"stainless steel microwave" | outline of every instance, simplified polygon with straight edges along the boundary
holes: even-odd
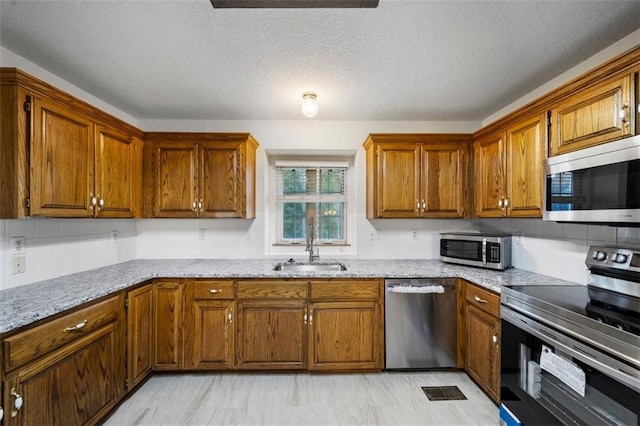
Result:
[[[490,269],[503,270],[511,267],[511,236],[507,234],[502,234],[494,233],[490,234],[470,233],[441,233],[440,246],[440,260],[451,263],[481,267]]]
[[[544,170],[545,178],[543,193],[544,205],[543,220],[570,222],[599,223],[623,226],[640,226],[640,135],[545,159]]]

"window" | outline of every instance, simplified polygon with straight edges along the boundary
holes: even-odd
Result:
[[[277,242],[281,244],[298,244],[304,241],[307,235],[307,227],[310,217],[314,219],[316,241],[329,244],[346,244],[347,188],[347,166],[337,162],[335,166],[326,164],[321,166],[299,165],[276,165]]]

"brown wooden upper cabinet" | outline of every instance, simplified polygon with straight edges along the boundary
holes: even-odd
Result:
[[[248,133],[147,133],[145,140],[145,197],[146,217],[170,217],[251,218],[255,217],[255,163],[257,143]]]
[[[542,164],[545,157],[545,115],[541,114],[509,127],[504,131],[498,131],[481,137],[474,141],[474,166],[475,212],[478,217],[542,217]]]
[[[549,155],[552,156],[611,141],[635,134],[636,120],[634,82],[633,73],[614,78],[580,91],[555,105],[551,111]]]
[[[0,211],[0,218],[14,218],[29,216],[76,217],[136,217],[140,215],[142,196],[142,139],[138,137],[136,129],[18,70],[3,68],[0,75],[2,82],[2,137],[0,149],[3,153],[0,184],[7,189]]]
[[[464,217],[466,210],[465,190],[469,160],[468,152],[471,135],[461,134],[371,134],[365,142],[367,169],[367,218],[453,218]]]

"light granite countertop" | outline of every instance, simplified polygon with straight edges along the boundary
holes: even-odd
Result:
[[[339,260],[347,267],[347,271],[314,273],[285,273],[272,270],[279,261],[266,259],[226,260],[189,259],[164,260],[136,260],[0,291],[0,335],[85,303],[130,287],[153,278],[362,278],[421,278],[460,277],[498,293],[504,285],[576,285],[570,282],[518,269],[510,269],[503,272],[449,264],[436,260]]]

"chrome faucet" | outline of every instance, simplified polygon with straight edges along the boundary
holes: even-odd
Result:
[[[314,254],[314,249],[313,244],[315,237],[315,232],[314,219],[313,217],[309,217],[307,225],[306,234],[306,242],[305,251],[309,251],[309,261],[311,264],[314,260],[319,258],[319,248],[316,254]]]

